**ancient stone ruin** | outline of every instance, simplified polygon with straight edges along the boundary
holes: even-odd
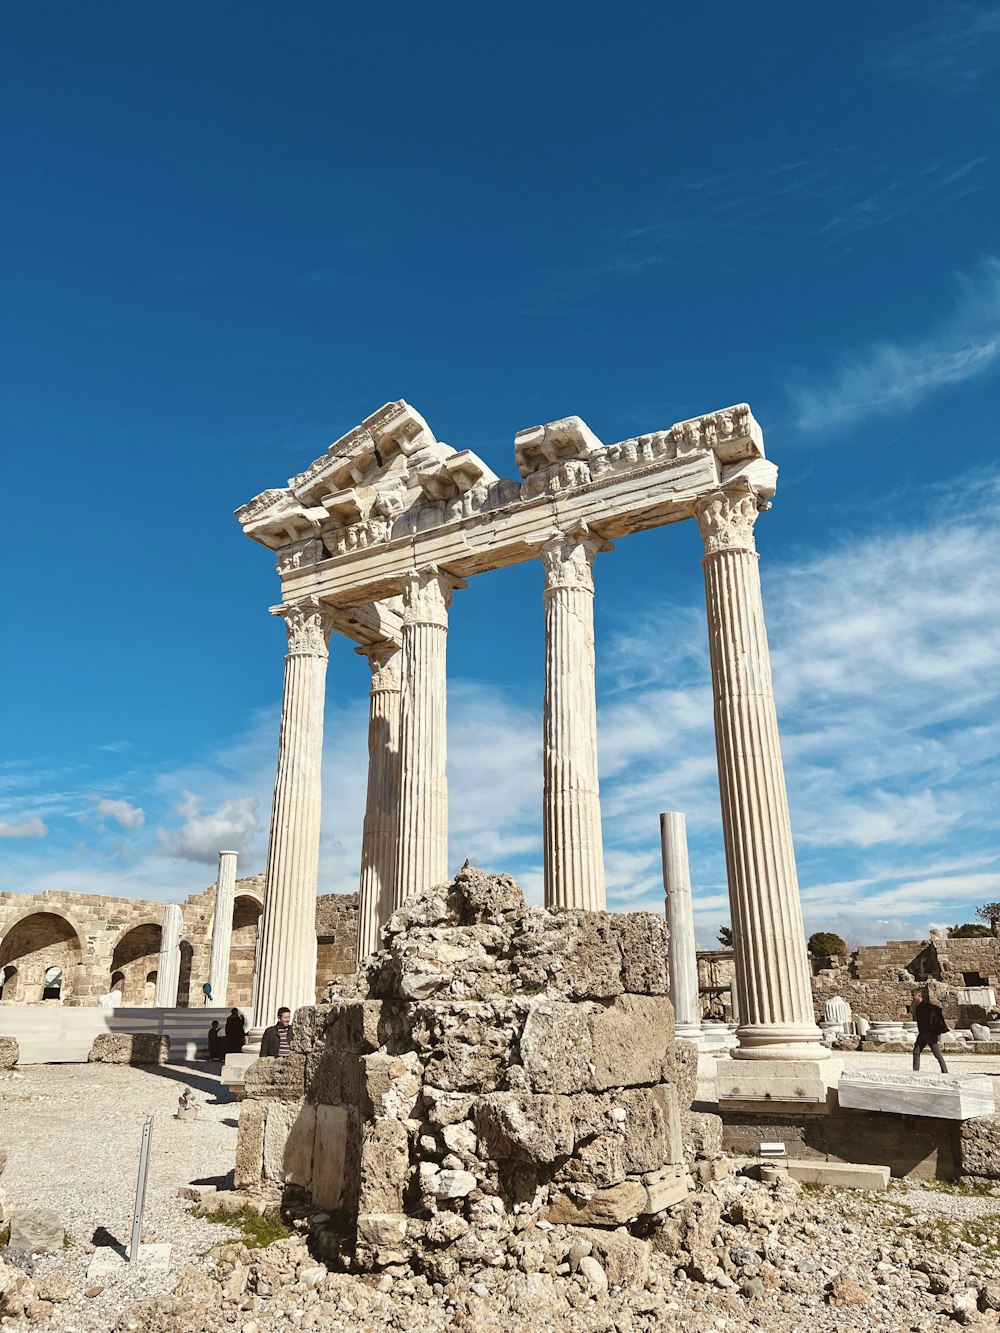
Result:
[[[240,1118],[236,1187],[258,1193],[282,1193],[286,1207],[309,1215],[319,1253],[367,1269],[406,1264],[446,1281],[462,1265],[493,1265],[513,1248],[582,1245],[629,1256],[636,1275],[649,1263],[645,1237],[662,1213],[685,1197],[691,1185],[687,1162],[720,1137],[719,1120],[690,1112],[697,1070],[697,1048],[676,1038],[668,988],[665,921],[649,914],[527,908],[516,881],[465,867],[452,886],[434,890],[396,911],[384,930],[384,948],[360,972],[355,996],[331,986],[330,1002],[297,1012],[293,1056],[259,1061],[248,1070]]]

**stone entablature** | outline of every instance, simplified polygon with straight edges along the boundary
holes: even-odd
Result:
[[[123,1006],[153,1005],[165,904],[159,901],[49,890],[37,895],[0,892],[0,968],[8,969],[3,984],[2,1003],[42,1002],[46,973],[56,967],[61,975],[57,994],[48,1001],[79,1006],[93,1005],[117,984]],[[227,1003],[246,1008],[251,1004],[259,919],[263,901],[263,874],[237,879],[234,896]],[[185,900],[181,907],[180,962],[176,1004],[201,1005],[201,986],[208,977],[216,891],[215,884]],[[357,895],[326,895],[316,900],[316,922],[320,959],[316,980],[317,996],[334,976],[353,970],[357,924]]]

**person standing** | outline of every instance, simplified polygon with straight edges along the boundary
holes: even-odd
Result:
[[[225,1059],[226,1051],[226,1044],[220,1031],[218,1019],[211,1024],[208,1034],[208,1044],[209,1058],[214,1061]]]
[[[227,1052],[238,1053],[242,1051],[246,1041],[245,1022],[238,1009],[234,1007],[226,1021],[225,1028],[225,1040]]]
[[[941,1037],[949,1030],[945,1021],[942,1009],[931,1002],[926,990],[915,989],[911,992],[913,1013],[918,1029],[917,1037],[913,1049],[913,1071],[919,1072],[921,1055],[924,1048],[928,1046],[937,1061],[942,1073],[949,1073],[940,1045]]]
[[[261,1044],[261,1057],[287,1057],[291,1051],[292,1028],[291,1023],[291,1013],[288,1007],[282,1006],[277,1012],[277,1023],[265,1030]]]

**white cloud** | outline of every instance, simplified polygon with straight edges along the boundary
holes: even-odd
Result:
[[[259,823],[257,815],[258,799],[252,796],[224,800],[211,812],[200,814],[202,799],[187,791],[180,812],[187,816],[179,830],[172,832],[162,828],[157,831],[161,855],[210,864],[215,861],[220,850],[232,849],[240,852],[258,831]]]
[[[19,823],[14,823],[4,820],[0,820],[0,837],[11,838],[43,838],[47,836],[49,831],[44,822],[38,816],[32,816]]]
[[[109,818],[124,828],[136,831],[142,828],[145,822],[145,814],[144,810],[122,799],[95,798],[94,804],[96,813],[100,819]]]
[[[920,337],[908,343],[879,342],[845,353],[833,371],[821,378],[802,379],[790,389],[798,429],[805,433],[824,433],[842,429],[860,420],[913,409],[935,392],[958,385],[995,369],[1000,361],[1000,259],[989,255],[983,259],[975,273],[957,277],[958,299],[953,315]]]

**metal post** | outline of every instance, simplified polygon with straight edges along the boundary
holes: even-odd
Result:
[[[132,1228],[129,1262],[134,1263],[138,1261],[141,1239],[143,1209],[149,1168],[153,1116],[149,1116],[145,1119],[142,1135]]]

